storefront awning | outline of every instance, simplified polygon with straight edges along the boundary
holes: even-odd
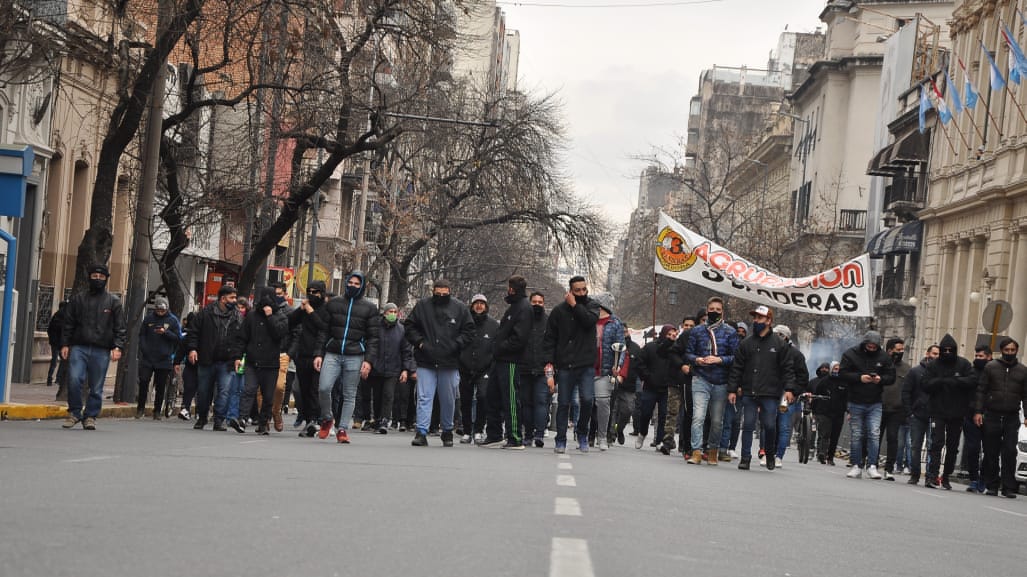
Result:
[[[921,133],[918,131],[914,131],[899,139],[893,146],[891,155],[884,164],[884,166],[900,169],[904,169],[910,166],[915,166],[928,160],[930,136],[929,132]]]
[[[895,174],[895,170],[883,167],[886,161],[890,158],[894,144],[885,147],[878,151],[870,161],[867,170],[867,174],[877,176],[891,177]]]
[[[923,223],[919,221],[913,221],[908,223],[890,228],[879,232],[871,238],[867,245],[867,251],[871,258],[882,258],[889,255],[919,253],[922,241]]]

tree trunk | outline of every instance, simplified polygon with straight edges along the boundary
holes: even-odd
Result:
[[[162,139],[161,154],[169,200],[159,215],[169,229],[169,242],[158,264],[163,284],[168,296],[170,310],[181,318],[186,302],[186,292],[180,275],[177,270],[177,259],[188,246],[190,241],[186,233],[186,227],[183,214],[184,200],[180,187],[177,161],[167,139]]]

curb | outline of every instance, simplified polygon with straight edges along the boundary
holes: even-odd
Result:
[[[46,420],[63,419],[68,416],[67,405],[49,404],[27,404],[7,403],[0,405],[0,421],[17,420]],[[102,406],[99,418],[130,418],[135,416],[136,406],[128,405]]]

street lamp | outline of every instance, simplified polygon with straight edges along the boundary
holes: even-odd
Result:
[[[799,188],[796,193],[795,203],[793,207],[794,213],[794,224],[797,228],[799,224],[799,204],[802,190],[806,183],[806,176],[808,152],[808,141],[810,121],[797,115],[779,110],[777,114],[805,124],[804,135],[802,141],[802,177]]]

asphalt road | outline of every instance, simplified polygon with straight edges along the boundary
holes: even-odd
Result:
[[[190,575],[531,577],[776,575],[783,576],[915,575],[934,576],[1013,575],[1027,572],[1027,498],[1007,499],[906,486],[904,476],[893,482],[845,479],[844,468],[797,464],[789,454],[782,469],[738,471],[733,464],[690,466],[682,460],[624,446],[602,453],[555,455],[550,448],[513,452],[462,445],[444,449],[436,436],[428,448],[411,448],[409,435],[354,433],[352,445],[300,438],[289,431],[268,437],[196,431],[182,421],[101,420],[96,432],[61,430],[59,421],[0,422],[0,577]]]

